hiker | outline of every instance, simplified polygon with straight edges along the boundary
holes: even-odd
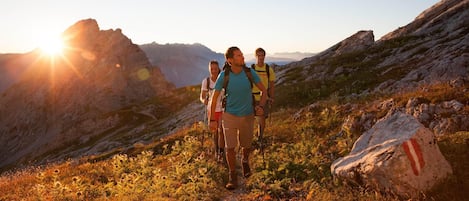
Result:
[[[224,147],[225,145],[223,132],[221,122],[221,116],[223,111],[221,101],[221,96],[219,96],[216,101],[216,107],[214,115],[213,114],[212,120],[208,119],[208,125],[212,134],[212,138],[214,147],[213,148],[215,159],[219,162],[223,162],[224,152]],[[211,60],[208,65],[209,75],[207,78],[203,79],[201,86],[200,101],[205,105],[207,114],[208,114],[212,100],[210,95],[213,94],[213,90],[215,85],[216,80],[221,71],[219,67],[219,63],[215,60]],[[203,118],[209,118],[207,116]]]
[[[269,112],[274,101],[274,92],[275,72],[268,64],[264,63],[265,58],[266,54],[265,50],[262,48],[257,48],[255,51],[256,63],[251,65],[251,68],[255,70],[261,80],[263,85],[267,88],[267,103],[264,108],[264,115],[256,115],[256,117],[258,124],[257,136],[259,137],[259,141],[263,140],[262,139],[265,127],[266,118],[268,118]],[[252,91],[254,95],[255,99],[255,104],[258,105],[261,97],[260,94],[261,90],[258,87],[254,86]]]
[[[263,114],[263,108],[266,102],[266,89],[262,84],[260,79],[256,72],[245,65],[243,53],[238,47],[229,47],[225,54],[226,61],[223,72],[221,72],[216,82],[212,99],[218,99],[223,88],[225,91],[225,96],[223,101],[224,109],[222,116],[222,124],[224,132],[226,156],[229,172],[229,180],[225,187],[230,190],[237,188],[236,159],[235,147],[239,146],[242,153],[242,157],[241,161],[242,165],[243,176],[248,177],[252,174],[249,165],[249,155],[251,151],[251,145],[253,137],[254,121],[254,113]],[[261,90],[261,97],[259,105],[254,106],[252,91],[253,83]],[[216,111],[216,104],[212,102],[210,115]],[[210,119],[214,117],[209,115]]]

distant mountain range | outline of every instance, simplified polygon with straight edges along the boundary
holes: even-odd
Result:
[[[200,84],[203,78],[208,77],[208,64],[210,60],[217,60],[222,67],[224,60],[224,55],[213,51],[201,44],[165,44],[152,43],[140,45],[140,48],[146,53],[147,57],[152,65],[160,68],[166,79],[171,82],[177,87]]]
[[[146,54],[151,64],[161,69],[167,80],[171,82],[177,87],[181,87],[200,84],[203,79],[208,76],[208,64],[210,60],[216,60],[220,63],[220,67],[222,67],[225,60],[223,53],[217,53],[205,46],[199,43],[191,44],[160,44],[153,42],[154,43],[140,45],[140,47]],[[271,56],[266,56],[266,62],[271,64],[282,65],[314,55],[313,53],[305,53],[296,52],[292,53],[276,53]],[[245,61],[248,66],[253,63],[255,63],[255,59],[251,54],[245,53]]]

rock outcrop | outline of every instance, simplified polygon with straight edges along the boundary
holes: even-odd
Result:
[[[401,107],[397,105],[393,99],[389,99],[384,101],[372,103],[367,107],[374,108],[367,111],[361,111],[354,115],[348,115],[342,126],[342,130],[350,134],[357,135],[362,132],[370,129],[373,124],[377,121],[377,113],[385,112],[390,110],[397,109],[404,111],[405,113],[414,117],[422,124],[433,132],[437,136],[454,133],[458,131],[465,131],[469,130],[469,115],[464,112],[464,104],[454,100],[432,103],[427,99],[420,97],[413,97],[408,99],[406,105]]]
[[[379,121],[369,130],[362,135],[355,143],[349,155],[334,161],[331,167],[331,171],[334,176],[349,183],[374,188],[383,192],[395,194],[405,198],[418,198],[421,192],[425,192],[429,190],[436,184],[449,176],[452,172],[451,167],[439,150],[434,134],[431,131],[421,124],[414,117],[404,113],[398,112],[387,116]]]

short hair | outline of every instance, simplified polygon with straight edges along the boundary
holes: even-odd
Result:
[[[266,53],[264,49],[260,47],[255,50],[255,55],[257,55],[257,53],[263,53],[265,56]]]
[[[234,51],[237,50],[241,50],[237,47],[235,46],[231,46],[233,47],[228,48],[226,52],[225,53],[225,59],[232,58],[234,57]]]

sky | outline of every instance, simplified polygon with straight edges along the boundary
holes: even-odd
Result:
[[[56,37],[79,20],[92,18],[96,20],[101,30],[122,28],[122,33],[139,45],[155,42],[160,44],[173,43],[193,44],[198,42],[216,52],[224,53],[229,46],[237,46],[245,53],[253,53],[257,47],[263,47],[269,55],[278,52],[302,52],[317,53],[330,47],[361,30],[372,30],[376,40],[388,33],[411,22],[426,9],[440,1],[436,0],[250,0],[95,0],[81,0],[77,1],[59,0],[2,0],[0,8],[0,53],[23,53],[31,51],[52,37]]]

